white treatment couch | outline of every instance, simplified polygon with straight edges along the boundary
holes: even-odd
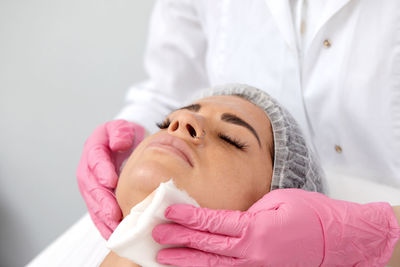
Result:
[[[28,267],[57,266],[64,267],[77,266],[98,266],[102,261],[109,251],[105,246],[105,241],[98,232],[87,213],[69,229],[53,242],[27,265]],[[400,189],[394,188],[359,179],[331,173],[327,175],[329,196],[336,199],[346,200],[360,203],[377,202],[383,201],[388,202],[393,205],[400,205]]]

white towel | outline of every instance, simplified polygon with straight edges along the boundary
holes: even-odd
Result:
[[[172,246],[167,246],[161,245],[154,241],[152,237],[152,230],[157,224],[170,222],[165,218],[164,213],[167,207],[173,204],[190,204],[198,207],[197,202],[193,199],[184,191],[177,189],[172,180],[163,183],[151,194],[141,202],[132,208],[130,214],[124,218],[109,239],[107,243],[107,247],[122,257],[127,258],[140,265],[146,267],[150,267],[167,266],[157,263],[156,258],[157,253],[160,249]]]

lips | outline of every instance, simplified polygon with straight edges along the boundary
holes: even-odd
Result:
[[[192,153],[190,148],[186,142],[175,136],[165,133],[166,134],[161,134],[156,137],[150,141],[146,148],[153,147],[159,148],[167,151],[179,157],[185,161],[192,167],[194,166],[193,161]]]

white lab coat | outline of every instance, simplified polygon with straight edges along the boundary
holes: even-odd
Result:
[[[154,123],[160,121],[173,109],[178,107],[197,90],[219,84],[235,82],[246,83],[264,90],[280,101],[295,117],[318,152],[325,170],[366,179],[400,188],[400,0],[343,0],[329,1],[324,7],[309,39],[305,42],[300,54],[296,45],[296,33],[288,0],[254,0],[250,1],[214,0],[160,0],[156,4],[152,17],[145,61],[145,66],[149,76],[149,80],[132,86],[127,95],[127,104],[117,117],[140,123],[153,133],[156,129]]]

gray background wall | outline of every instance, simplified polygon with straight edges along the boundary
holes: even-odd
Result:
[[[131,83],[145,78],[142,61],[150,12],[154,1],[117,0],[0,0],[0,243],[0,266],[23,266],[86,212],[86,208],[77,188],[75,173],[84,142],[97,125],[112,119],[122,106],[124,93]]]

